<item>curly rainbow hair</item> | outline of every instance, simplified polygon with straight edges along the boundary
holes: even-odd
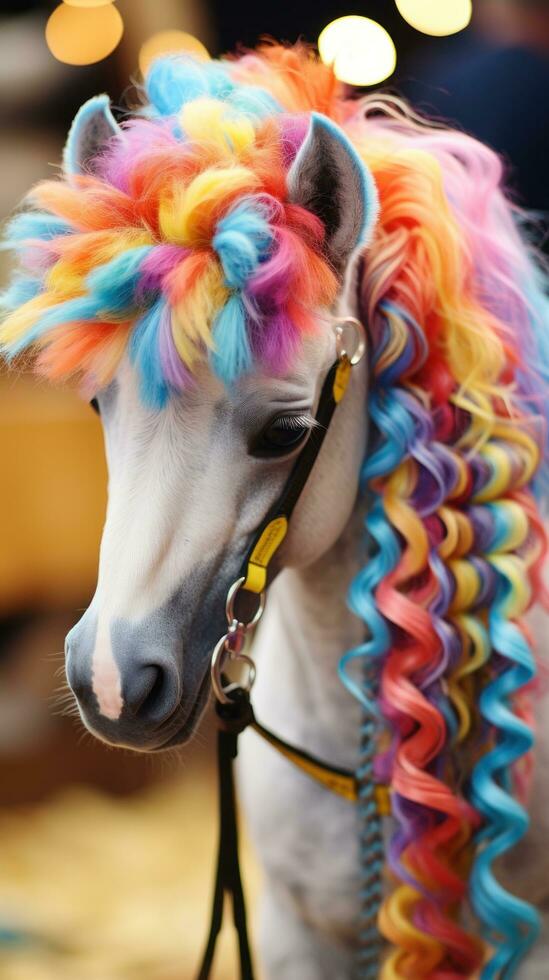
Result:
[[[0,331],[6,355],[36,351],[38,369],[55,378],[77,373],[90,388],[108,383],[126,349],[138,368],[144,400],[159,409],[205,359],[227,384],[256,367],[286,371],[303,334],[315,329],[315,311],[333,303],[339,281],[323,250],[324,229],[314,214],[288,202],[286,177],[314,110],[339,124],[374,177],[380,200],[379,226],[361,267],[360,306],[372,336],[373,354],[368,409],[373,432],[361,475],[373,502],[365,522],[369,560],[351,585],[349,603],[368,629],[366,642],[343,656],[340,676],[365,707],[365,737],[377,745],[376,763],[361,774],[389,784],[395,828],[385,862],[392,887],[379,912],[379,928],[392,947],[379,973],[365,952],[362,976],[401,979],[511,976],[540,931],[536,910],[498,884],[493,864],[523,836],[529,823],[525,806],[530,778],[536,662],[523,614],[544,596],[541,572],[547,544],[536,496],[546,486],[549,325],[546,281],[522,234],[523,216],[503,195],[501,163],[493,152],[461,133],[429,126],[397,101],[370,96],[361,101],[344,99],[331,72],[303,48],[264,47],[235,61],[201,64],[185,57],[155,62],[146,81],[147,106],[105,150],[96,174],[41,183],[31,194],[32,210],[13,219],[7,239],[21,257],[20,272],[5,300],[13,309]],[[368,831],[363,855],[368,902],[379,895],[379,845]],[[378,819],[367,791],[362,811],[370,829]],[[481,929],[470,926],[472,907]]]
[[[14,309],[2,325],[2,345],[9,358],[30,347],[40,350],[36,367],[52,379],[77,374],[91,392],[111,381],[126,350],[139,371],[143,400],[160,409],[171,394],[183,388],[200,362],[209,359],[216,374],[227,384],[256,365],[276,374],[288,370],[301,334],[314,330],[317,309],[333,304],[338,280],[322,254],[324,227],[314,214],[287,200],[287,169],[299,146],[273,101],[230,84],[228,73],[218,66],[170,60],[158,62],[148,78],[148,93],[161,117],[129,119],[120,137],[111,141],[97,167],[97,174],[76,174],[38,184],[28,198],[35,210],[17,215],[8,227],[5,245],[24,251],[24,274],[15,281],[4,302]]]

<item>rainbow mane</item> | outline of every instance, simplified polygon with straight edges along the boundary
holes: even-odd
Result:
[[[24,271],[4,301],[15,309],[2,326],[3,349],[11,358],[31,345],[39,351],[37,369],[52,378],[80,375],[88,392],[104,386],[112,378],[126,349],[138,369],[144,401],[161,408],[171,393],[181,391],[198,365],[208,358],[216,374],[228,384],[255,365],[277,375],[287,370],[301,335],[315,329],[315,313],[334,302],[338,280],[322,254],[324,227],[313,214],[287,200],[286,174],[306,131],[307,119],[287,120],[267,93],[232,83],[226,67],[171,60],[158,62],[147,78],[150,118],[143,116],[126,122],[121,136],[110,141],[98,166],[100,176],[79,175],[39,184],[28,198],[36,211],[19,214],[8,227],[6,245],[24,250]]]
[[[0,330],[0,340],[9,358],[33,350],[39,370],[56,379],[77,373],[90,391],[109,382],[126,350],[138,369],[144,401],[159,409],[206,360],[227,384],[251,369],[285,372],[303,335],[315,329],[315,313],[333,302],[339,282],[323,251],[324,227],[310,212],[287,202],[286,174],[306,133],[310,112],[322,112],[340,125],[375,178],[380,200],[379,224],[364,262],[360,304],[372,336],[373,357],[368,409],[373,432],[361,475],[374,500],[365,523],[370,558],[351,586],[349,605],[367,626],[367,641],[342,659],[341,678],[364,705],[368,738],[378,737],[375,776],[390,785],[396,827],[386,859],[392,890],[380,907],[379,929],[393,945],[379,975],[389,978],[510,977],[540,931],[536,910],[497,883],[493,863],[523,836],[528,824],[525,802],[531,773],[532,707],[537,666],[523,615],[543,594],[541,571],[547,544],[535,495],[547,474],[548,305],[544,278],[520,231],[522,216],[501,193],[501,164],[493,152],[461,133],[430,127],[397,102],[372,96],[360,101],[344,100],[331,72],[302,48],[268,46],[234,61],[199,63],[183,57],[156,61],[146,81],[147,105],[104,150],[96,176],[66,177],[40,184],[29,196],[32,209],[13,219],[6,240],[20,255],[20,270],[4,302],[13,309]],[[373,892],[380,855],[366,846],[363,861]],[[484,943],[470,926],[468,904],[477,916]]]

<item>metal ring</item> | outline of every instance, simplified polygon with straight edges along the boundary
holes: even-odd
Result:
[[[254,662],[247,655],[234,652],[229,645],[229,635],[225,634],[217,643],[212,656],[211,665],[211,679],[213,691],[217,700],[223,703],[229,703],[231,699],[226,695],[237,686],[250,692],[255,681],[256,669]],[[223,671],[228,661],[244,664],[248,669],[248,676],[246,684],[240,682],[236,685],[232,682],[224,688],[222,677]]]
[[[234,615],[234,601],[238,592],[245,581],[245,577],[242,576],[232,584],[228,592],[226,602],[226,612],[227,620],[230,625],[234,623],[246,630],[254,628],[261,618],[265,607],[266,595],[264,591],[259,594],[258,599],[258,607],[252,619],[247,623],[243,623]]]
[[[227,635],[224,635],[215,646],[211,661],[211,681],[214,694],[217,700],[226,703],[230,700],[225,695],[221,677],[223,669],[229,654],[228,648],[226,647]]]
[[[239,682],[238,686],[244,689],[249,693],[254,685],[256,677],[256,667],[254,662],[247,654],[240,654],[232,659],[236,663],[243,665],[247,668],[248,672],[246,683]]]
[[[353,366],[361,361],[366,351],[366,333],[363,324],[355,317],[348,316],[335,319],[336,351],[339,359],[346,357]],[[356,345],[352,355],[347,351],[343,345],[343,332],[345,325],[353,327],[356,339]]]

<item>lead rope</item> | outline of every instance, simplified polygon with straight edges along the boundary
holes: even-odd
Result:
[[[224,900],[226,896],[231,898],[234,925],[238,936],[240,964],[240,980],[254,980],[254,976],[247,927],[245,903],[239,864],[238,833],[234,784],[233,762],[237,754],[238,735],[253,721],[253,715],[247,693],[242,688],[235,688],[230,693],[230,702],[216,702],[216,711],[219,725],[217,737],[219,824],[219,843],[210,930],[197,980],[206,980],[210,977],[216,945],[223,921]]]
[[[360,945],[357,958],[357,975],[360,980],[377,980],[382,946],[378,925],[378,919],[382,898],[382,876],[384,861],[384,851],[381,814],[375,786],[374,761],[376,753],[376,721],[370,714],[364,711],[360,739],[360,759],[357,772],[359,824],[359,837],[361,872],[360,905],[361,913],[359,931]],[[372,692],[375,685],[372,667],[366,667],[365,682]]]
[[[238,838],[233,771],[233,762],[236,757],[238,736],[248,727],[252,729],[298,768],[327,789],[350,802],[360,800],[360,790],[353,772],[326,763],[309,753],[290,744],[259,723],[255,718],[247,690],[235,684],[227,686],[227,677],[221,675],[225,686],[225,701],[216,700],[216,712],[218,720],[217,754],[218,760],[219,812],[219,840],[210,930],[197,980],[209,980],[217,941],[222,926],[225,896],[231,898],[234,924],[238,935],[240,962],[240,980],[254,980],[253,969],[247,930],[245,903],[239,865]],[[389,800],[385,787],[373,786],[368,789],[368,812],[370,820],[379,812],[387,814],[389,810]],[[370,959],[377,966],[377,954]]]

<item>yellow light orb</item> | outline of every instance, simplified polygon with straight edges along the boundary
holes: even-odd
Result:
[[[95,63],[105,58],[112,53],[120,41],[124,28],[122,17],[117,9],[110,3],[90,8],[71,6],[63,3],[53,11],[46,25],[46,42],[51,52],[57,60],[72,65],[87,65]]]
[[[396,50],[392,39],[386,30],[378,23],[366,17],[355,15],[349,15],[334,20],[323,29],[318,40],[318,47],[321,58],[327,64],[332,65],[336,76],[339,80],[351,85],[366,86],[378,84],[388,78],[394,71],[396,64]]]
[[[145,76],[152,61],[161,55],[175,53],[189,53],[202,60],[210,60],[210,54],[202,42],[197,38],[190,34],[180,30],[165,30],[152,35],[142,46],[139,55],[139,65],[142,75]]]
[[[423,33],[434,36],[446,36],[459,32],[469,25],[472,14],[472,0],[395,0],[398,9],[402,17],[415,29]]]

